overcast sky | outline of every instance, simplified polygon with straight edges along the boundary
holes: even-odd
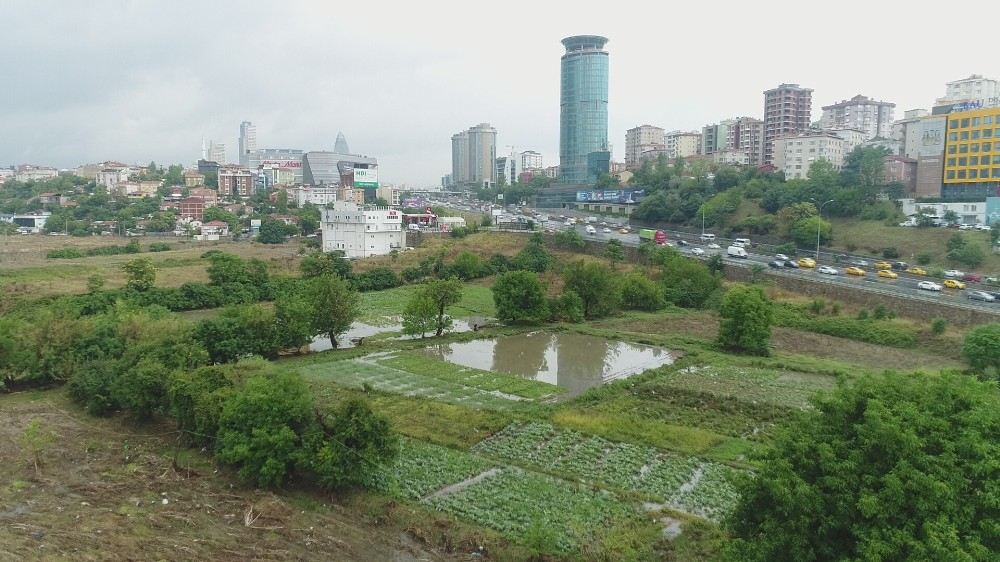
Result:
[[[498,154],[531,148],[544,154],[545,165],[558,164],[560,38],[578,34],[599,34],[610,38],[609,138],[617,161],[623,158],[625,129],[645,122],[670,129],[692,129],[736,115],[761,116],[764,90],[786,81],[813,88],[814,118],[821,107],[859,93],[897,103],[896,112],[929,105],[944,92],[944,83],[976,73],[998,78],[997,45],[987,23],[982,33],[961,33],[962,56],[950,56],[935,14],[911,2],[843,1],[828,4],[797,1],[718,2],[502,2],[266,1],[0,0],[0,97],[0,166],[25,163],[66,167],[107,160],[194,164],[204,138],[226,143],[229,158],[234,160],[240,120],[256,123],[259,147],[331,150],[338,131],[343,131],[353,151],[379,158],[381,180],[412,185],[437,184],[450,169],[450,134],[484,121],[498,128]],[[1000,15],[997,4],[972,2],[960,8],[975,21],[991,22]]]

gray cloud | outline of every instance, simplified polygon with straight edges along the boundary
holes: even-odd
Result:
[[[949,57],[937,41],[926,41],[902,30],[926,28],[928,20],[908,3],[843,2],[836,7],[808,11],[801,2],[707,3],[678,7],[667,4],[547,3],[515,1],[481,6],[471,2],[256,2],[8,0],[0,4],[0,77],[5,83],[0,100],[0,165],[28,162],[66,167],[104,159],[193,163],[203,137],[226,143],[233,158],[239,121],[254,121],[261,146],[330,150],[338,131],[343,130],[354,150],[379,157],[384,179],[418,185],[435,183],[450,167],[450,134],[485,120],[499,129],[498,153],[508,146],[542,151],[548,164],[558,164],[558,75],[562,36],[595,32],[611,38],[610,133],[617,159],[622,157],[625,129],[643,123],[687,130],[734,115],[760,115],[763,90],[785,81],[813,87],[815,108],[860,93],[896,102],[898,110],[928,106],[944,91],[944,82],[976,73],[998,74],[975,57]],[[963,36],[964,51],[990,53],[988,34]]]

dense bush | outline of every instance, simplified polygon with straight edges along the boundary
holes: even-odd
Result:
[[[710,271],[703,262],[686,258],[675,252],[665,252],[662,281],[665,300],[676,305],[687,308],[699,308],[706,305],[713,293],[717,291],[721,285],[721,279],[719,275]]]
[[[846,318],[833,316],[812,316],[803,308],[786,304],[775,306],[774,313],[774,324],[797,329],[887,346],[906,348],[916,346],[917,335],[914,330],[887,322],[876,322],[865,319]]]
[[[720,309],[721,320],[718,337],[719,344],[726,349],[737,352],[764,356],[769,355],[769,347],[773,305],[760,288],[755,286],[739,285],[729,290],[723,299]]]
[[[548,317],[546,306],[545,288],[538,278],[537,274],[531,271],[514,271],[501,274],[492,285],[492,292],[498,318],[502,321],[508,323],[533,323],[542,321]]]
[[[354,275],[351,280],[351,285],[358,291],[364,292],[385,290],[400,286],[403,282],[392,270],[386,267],[377,267],[367,271]]]
[[[547,307],[551,320],[555,321],[575,323],[579,323],[584,321],[584,303],[581,297],[570,289],[569,291],[564,291],[562,295],[556,298],[549,299]]]
[[[565,290],[574,292],[582,301],[583,307],[583,314],[585,318],[597,318],[609,315],[617,311],[620,305],[621,297],[620,275],[604,264],[580,260],[567,265],[562,272]]]
[[[639,272],[633,272],[623,278],[621,286],[621,298],[623,309],[654,311],[663,308],[665,304],[662,287],[651,280],[645,275]]]

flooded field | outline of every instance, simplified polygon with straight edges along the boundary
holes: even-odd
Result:
[[[373,337],[382,334],[402,332],[402,323],[398,317],[388,318],[386,322],[376,325],[359,322],[354,322],[348,331],[341,335],[338,339],[338,348],[350,348],[355,347],[357,339]],[[457,333],[471,331],[475,325],[481,326],[491,321],[491,318],[479,317],[470,317],[463,319],[453,318],[453,325],[449,333]],[[309,352],[319,352],[331,349],[330,339],[324,335],[319,335],[309,345]],[[419,338],[419,336],[400,336],[396,339],[408,339]],[[428,337],[434,334],[428,332]]]
[[[587,335],[539,331],[511,336],[432,346],[423,351],[430,356],[464,366],[519,376],[561,386],[567,389],[567,396],[575,396],[588,389],[616,379],[627,377],[674,361],[677,355],[663,348],[609,340]]]

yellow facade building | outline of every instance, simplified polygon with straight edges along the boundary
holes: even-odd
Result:
[[[1000,186],[1000,107],[971,109],[947,114],[947,121],[943,174],[943,196],[947,198],[988,196],[996,195]]]

